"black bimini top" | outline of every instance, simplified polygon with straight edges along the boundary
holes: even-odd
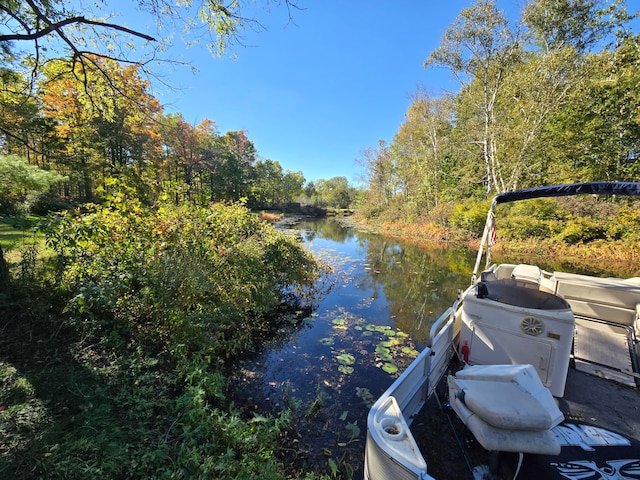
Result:
[[[522,200],[545,197],[556,197],[586,194],[603,195],[640,196],[640,182],[585,182],[587,183],[564,184],[533,188],[509,192],[501,193],[495,196],[494,201],[496,205],[498,204]]]

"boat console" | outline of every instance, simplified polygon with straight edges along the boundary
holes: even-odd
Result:
[[[544,385],[557,397],[563,396],[570,359],[575,321],[571,308],[563,298],[539,289],[538,284],[531,281],[497,277],[493,280],[481,281],[466,291],[462,299],[461,318],[461,329],[459,347],[465,362],[473,365],[528,364],[534,367]]]

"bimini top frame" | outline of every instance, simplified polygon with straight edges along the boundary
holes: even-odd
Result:
[[[640,196],[640,182],[585,182],[587,183],[563,184],[500,193],[493,198],[487,217],[472,277],[472,284],[476,282],[479,267],[483,253],[486,248],[486,268],[488,268],[491,260],[490,247],[495,241],[495,209],[499,204],[523,200],[548,197],[556,197],[582,195],[588,194],[595,195],[603,195]]]

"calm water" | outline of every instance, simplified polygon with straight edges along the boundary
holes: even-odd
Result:
[[[476,252],[465,250],[427,248],[356,231],[331,220],[300,223],[297,227],[307,247],[320,259],[332,267],[332,272],[324,281],[332,287],[319,301],[313,314],[283,340],[266,346],[257,358],[245,364],[237,379],[244,391],[242,401],[255,405],[258,413],[292,412],[299,437],[283,439],[290,452],[311,470],[341,478],[362,478],[362,473],[367,414],[372,404],[425,346],[430,326],[454,301],[458,291],[469,285]],[[570,265],[543,265],[548,270],[561,269],[583,273],[596,273]],[[495,261],[519,262],[525,259],[494,258]]]
[[[333,286],[320,300],[313,314],[286,340],[268,346],[258,358],[245,364],[238,380],[246,384],[246,395],[262,409],[268,406],[277,412],[293,406],[300,439],[292,439],[292,451],[311,468],[328,473],[337,468],[341,478],[361,477],[367,414],[370,406],[424,347],[431,324],[455,300],[458,290],[468,286],[476,253],[465,250],[428,249],[373,235],[361,233],[330,220],[301,223],[298,227],[307,247],[334,270],[327,280]]]

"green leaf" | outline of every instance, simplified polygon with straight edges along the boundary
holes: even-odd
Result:
[[[394,364],[389,362],[383,364],[382,369],[384,371],[387,373],[392,374],[396,373],[398,371],[398,367]]]

